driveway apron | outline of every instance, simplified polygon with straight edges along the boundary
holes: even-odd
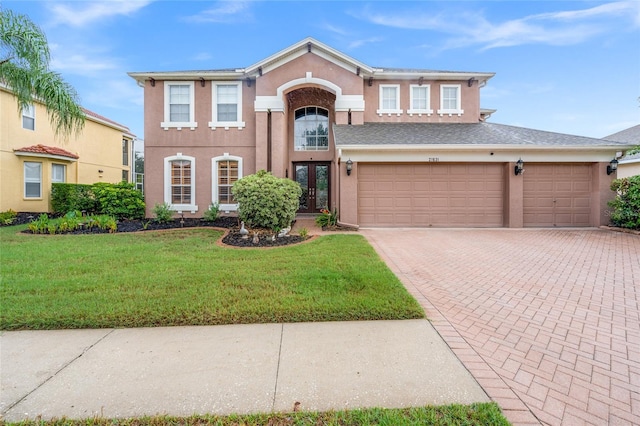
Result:
[[[564,425],[639,425],[640,418],[640,236],[591,228],[584,229],[363,229],[363,234],[422,305],[436,329],[492,399],[500,405],[506,417],[515,425],[537,424]]]

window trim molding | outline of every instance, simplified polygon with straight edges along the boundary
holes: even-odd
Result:
[[[429,116],[433,113],[433,109],[431,107],[431,84],[424,84],[420,85],[416,84],[410,84],[410,99],[409,108],[407,112],[411,117],[414,113],[421,117],[422,114],[426,114]],[[414,93],[414,88],[425,88],[427,92],[427,98],[426,96],[427,105],[427,109],[413,109]]]
[[[182,153],[177,153],[176,155],[167,157],[164,158],[164,202],[170,204],[170,209],[179,213],[183,211],[189,211],[194,214],[198,210],[198,206],[195,204],[196,190],[196,183],[195,179],[196,175],[196,161],[195,157],[183,155]],[[189,204],[173,204],[171,201],[171,162],[177,160],[186,160],[191,162],[191,199]]]
[[[441,116],[445,114],[451,116],[455,114],[461,116],[464,112],[461,107],[462,87],[460,84],[441,84],[440,87],[440,109],[437,110],[437,113]],[[444,95],[444,88],[456,88],[458,95],[456,101],[456,109],[446,109],[443,107]]]
[[[213,130],[219,127],[229,130],[229,128],[237,128],[241,131],[247,125],[242,119],[242,96],[243,98],[242,90],[243,86],[242,82],[232,81],[211,81],[212,90],[212,112],[211,121],[207,125]],[[237,120],[232,122],[221,121],[217,121],[217,87],[220,85],[234,85],[238,87],[237,98]]]
[[[401,88],[400,84],[379,84],[379,107],[375,112],[380,116],[387,113],[389,117],[391,114],[395,114],[399,117],[404,111],[400,108],[401,102]],[[383,88],[396,88],[396,108],[390,109],[383,109]]]
[[[188,128],[193,131],[197,127],[197,123],[195,120],[195,85],[193,81],[164,81],[164,121],[160,123],[160,126],[166,130],[170,128],[175,128],[178,130],[182,130],[182,128]],[[190,103],[189,107],[190,109],[190,117],[191,121],[187,122],[174,122],[170,121],[170,87],[177,85],[189,85]]]
[[[238,181],[243,177],[243,161],[242,157],[231,155],[229,153],[225,153],[221,156],[214,157],[211,159],[212,169],[212,188],[211,195],[212,203],[218,203],[219,196],[218,187],[218,170],[217,163],[221,161],[238,161]],[[219,210],[224,212],[237,211],[238,209],[238,203],[233,204],[218,204]]]
[[[27,161],[23,161],[23,198],[26,200],[43,200],[43,162]],[[32,180],[27,180],[26,171],[27,171],[26,166],[27,163],[39,164],[39,180],[36,182],[39,183],[39,196],[33,197],[27,195],[27,183],[36,183]]]

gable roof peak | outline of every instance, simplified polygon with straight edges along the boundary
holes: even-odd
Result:
[[[331,47],[311,37],[306,37],[298,42],[244,69],[245,74],[254,75],[259,75],[277,67],[282,64],[297,58],[307,53],[313,53],[318,55],[347,69],[355,70],[359,69],[363,72],[369,73],[373,72],[373,68]]]

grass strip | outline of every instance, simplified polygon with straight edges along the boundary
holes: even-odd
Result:
[[[172,417],[167,416],[124,419],[115,419],[95,418],[80,420],[61,419],[46,421],[36,420],[17,423],[7,423],[7,425],[36,426],[162,426],[166,425],[185,426],[247,426],[251,425],[280,426],[304,426],[308,425],[339,426],[383,425],[418,426],[430,425],[443,426],[506,426],[511,425],[502,414],[496,403],[477,403],[469,405],[461,405],[431,406],[401,409],[387,409],[375,408],[344,411],[279,413],[248,415]]]

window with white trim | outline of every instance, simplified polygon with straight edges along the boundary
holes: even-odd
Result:
[[[396,114],[400,115],[403,112],[400,108],[400,85],[387,85],[381,84],[379,87],[379,108],[377,111],[378,115],[385,114]]]
[[[456,114],[460,115],[464,112],[461,108],[461,85],[440,85],[440,108],[438,111],[439,114]]]
[[[199,209],[195,202],[195,158],[190,156],[185,156],[179,153],[175,156],[164,158],[165,187],[164,194],[164,201],[170,204],[171,209],[177,211],[190,211],[193,213]]]
[[[52,183],[65,183],[66,181],[66,165],[60,164],[54,164],[56,163],[52,164]]]
[[[242,158],[226,153],[222,156],[212,158],[212,170],[213,174],[212,179],[212,202],[217,203],[221,211],[237,211],[238,205],[233,196],[231,191],[233,184],[242,178]]]
[[[323,108],[317,107],[304,107],[295,111],[294,128],[294,151],[325,151],[329,150],[329,111]]]
[[[186,81],[175,82],[167,81],[164,84],[165,93],[164,94],[164,120],[161,125],[166,131],[169,128],[175,128],[179,129],[186,128],[193,130],[197,127],[197,123],[195,119],[194,83]]]
[[[212,120],[208,126],[215,130],[218,126],[227,129],[234,126],[241,130],[246,124],[242,119],[242,82],[212,82]]]
[[[430,85],[410,85],[410,108],[406,113],[413,114],[429,114],[433,113],[430,104]]]
[[[24,198],[35,198],[40,199],[42,196],[42,163],[38,162],[24,162]]]
[[[35,130],[35,109],[33,104],[31,104],[22,109],[22,128],[29,130]]]

